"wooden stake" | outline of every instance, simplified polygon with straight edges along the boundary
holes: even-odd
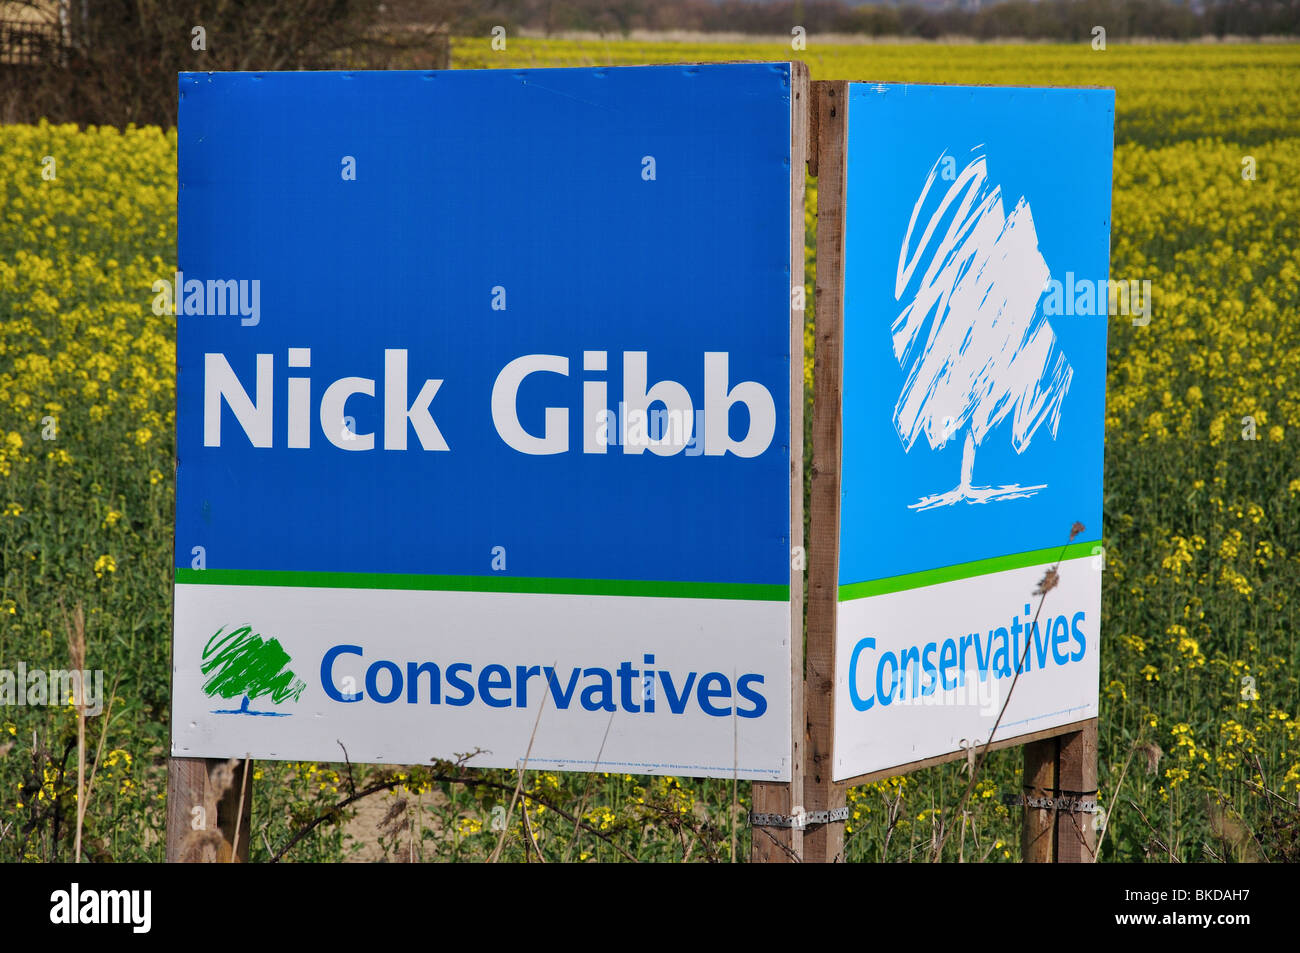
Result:
[[[805,311],[791,300],[790,323],[790,501],[791,703],[791,731],[792,741],[791,782],[787,783],[753,783],[753,813],[792,816],[798,807],[803,784],[804,696],[803,623],[803,569],[795,567],[795,550],[803,546],[803,339]],[[798,61],[791,63],[790,224],[790,258],[791,294],[804,283],[804,224],[805,173],[808,151],[807,128],[809,85],[807,65]],[[762,826],[751,829],[751,860],[755,862],[796,862],[803,856],[802,830]]]
[[[1026,744],[1024,748],[1024,793],[1025,797],[1064,798],[1095,798],[1097,789],[1097,719],[1082,724],[1078,730]],[[1022,833],[1022,859],[1028,863],[1090,863],[1095,861],[1097,837],[1092,814],[1025,805]]]
[[[1024,768],[1023,793],[1026,798],[1051,797],[1057,786],[1056,778],[1058,738],[1053,737],[1024,744]],[[1027,863],[1051,863],[1055,852],[1055,833],[1054,812],[1050,809],[1025,805],[1022,832],[1022,860]]]
[[[843,317],[847,82],[816,82],[812,84],[812,108],[816,110],[817,196],[817,264],[815,298],[815,365],[812,430],[813,454],[810,502],[806,704],[807,710],[804,804],[806,812],[832,811],[845,807],[846,785],[832,781],[832,745],[840,503],[841,405]],[[810,826],[804,835],[804,857],[809,862],[841,862],[844,858],[844,820]]]
[[[245,790],[240,816],[241,791],[244,787],[244,771],[252,771],[252,762],[239,759],[170,758],[168,764],[166,861],[170,863],[247,862],[251,830],[251,786]],[[237,845],[232,848],[236,840],[236,828],[240,831]]]
[[[1098,726],[1095,719],[1084,730],[1060,736],[1057,774],[1059,790],[1066,796],[1096,798],[1097,779]],[[1061,810],[1056,817],[1057,863],[1091,863],[1095,861],[1097,836],[1093,821],[1095,815]]]

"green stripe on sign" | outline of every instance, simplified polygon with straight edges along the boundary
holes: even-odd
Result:
[[[174,575],[176,584],[247,586],[268,586],[318,588],[530,593],[748,600],[755,601],[789,601],[789,585],[663,581],[572,579],[554,578],[327,572],[323,571],[279,571],[177,568]]]
[[[842,602],[872,596],[914,589],[998,572],[1054,563],[1059,559],[1073,559],[1093,555],[1093,549],[1100,545],[1100,541],[1075,542],[1065,546],[991,558],[871,581],[842,585],[838,588],[838,600]]]

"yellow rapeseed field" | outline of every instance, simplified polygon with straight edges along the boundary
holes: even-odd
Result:
[[[454,41],[457,67],[493,68],[803,58],[816,79],[1116,87],[1117,107],[1111,275],[1152,282],[1154,297],[1149,325],[1114,316],[1109,329],[1100,769],[1104,860],[1300,859],[1300,614],[1300,135],[1300,46],[1138,46],[820,45],[814,36],[800,55],[779,46],[515,40],[495,52],[486,38]],[[104,732],[89,800],[83,849],[92,860],[159,859],[168,725],[175,318],[153,315],[151,285],[175,269],[175,130],[0,126],[0,666],[66,667],[68,614],[77,602],[86,607],[88,667],[104,669],[115,687],[111,714],[90,719],[91,755]],[[402,850],[417,830],[420,858],[482,859],[505,833],[505,857],[523,857],[526,824],[548,859],[728,859],[734,817],[729,782],[531,773],[527,817],[505,815],[514,777],[487,771],[478,787],[439,782],[439,766],[373,775],[401,786],[411,823],[380,839],[384,850]],[[0,715],[0,859],[67,859],[76,788],[73,709],[8,706]],[[955,763],[850,791],[848,849],[851,859],[921,860],[967,781]],[[343,765],[258,764],[253,856],[267,858],[298,828],[352,790]],[[996,753],[976,788],[961,835],[947,839],[946,859],[998,860],[1018,858],[1018,812],[1002,805],[1001,793],[1019,791],[1019,753]],[[340,823],[327,823],[293,849],[287,859],[336,858],[358,848]],[[593,832],[576,839],[571,815],[580,813]]]

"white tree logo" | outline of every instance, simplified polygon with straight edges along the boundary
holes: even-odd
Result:
[[[959,432],[965,432],[960,482],[953,490],[922,497],[908,508],[923,510],[964,502],[979,503],[1029,497],[1047,485],[973,486],[974,449],[1013,410],[1011,441],[1016,453],[1024,452],[1038,428],[1046,421],[1055,440],[1062,404],[1073,373],[1037,303],[1051,275],[1039,248],[1030,206],[1022,196],[1009,216],[1004,213],[1000,186],[989,185],[985,155],[977,154],[955,178],[913,247],[913,235],[944,156],[936,161],[915,204],[900,251],[895,290],[896,301],[911,289],[913,295],[891,326],[894,356],[908,372],[892,420],[906,452],[923,432],[932,450],[940,449]]]

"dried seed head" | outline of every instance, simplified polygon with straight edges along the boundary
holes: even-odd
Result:
[[[1156,774],[1159,763],[1164,753],[1157,743],[1151,742],[1138,747],[1138,752],[1144,755],[1146,759],[1148,774]]]
[[[85,624],[83,608],[81,603],[76,603],[71,613],[64,613],[64,619],[70,663],[72,671],[82,671],[85,667]]]
[[[408,820],[405,815],[409,802],[403,797],[398,796],[390,805],[387,812],[380,822],[378,826],[387,833],[394,834],[406,828]]]
[[[1059,572],[1054,568],[1050,568],[1045,574],[1033,594],[1036,595],[1044,595],[1056,587],[1059,581]]]

